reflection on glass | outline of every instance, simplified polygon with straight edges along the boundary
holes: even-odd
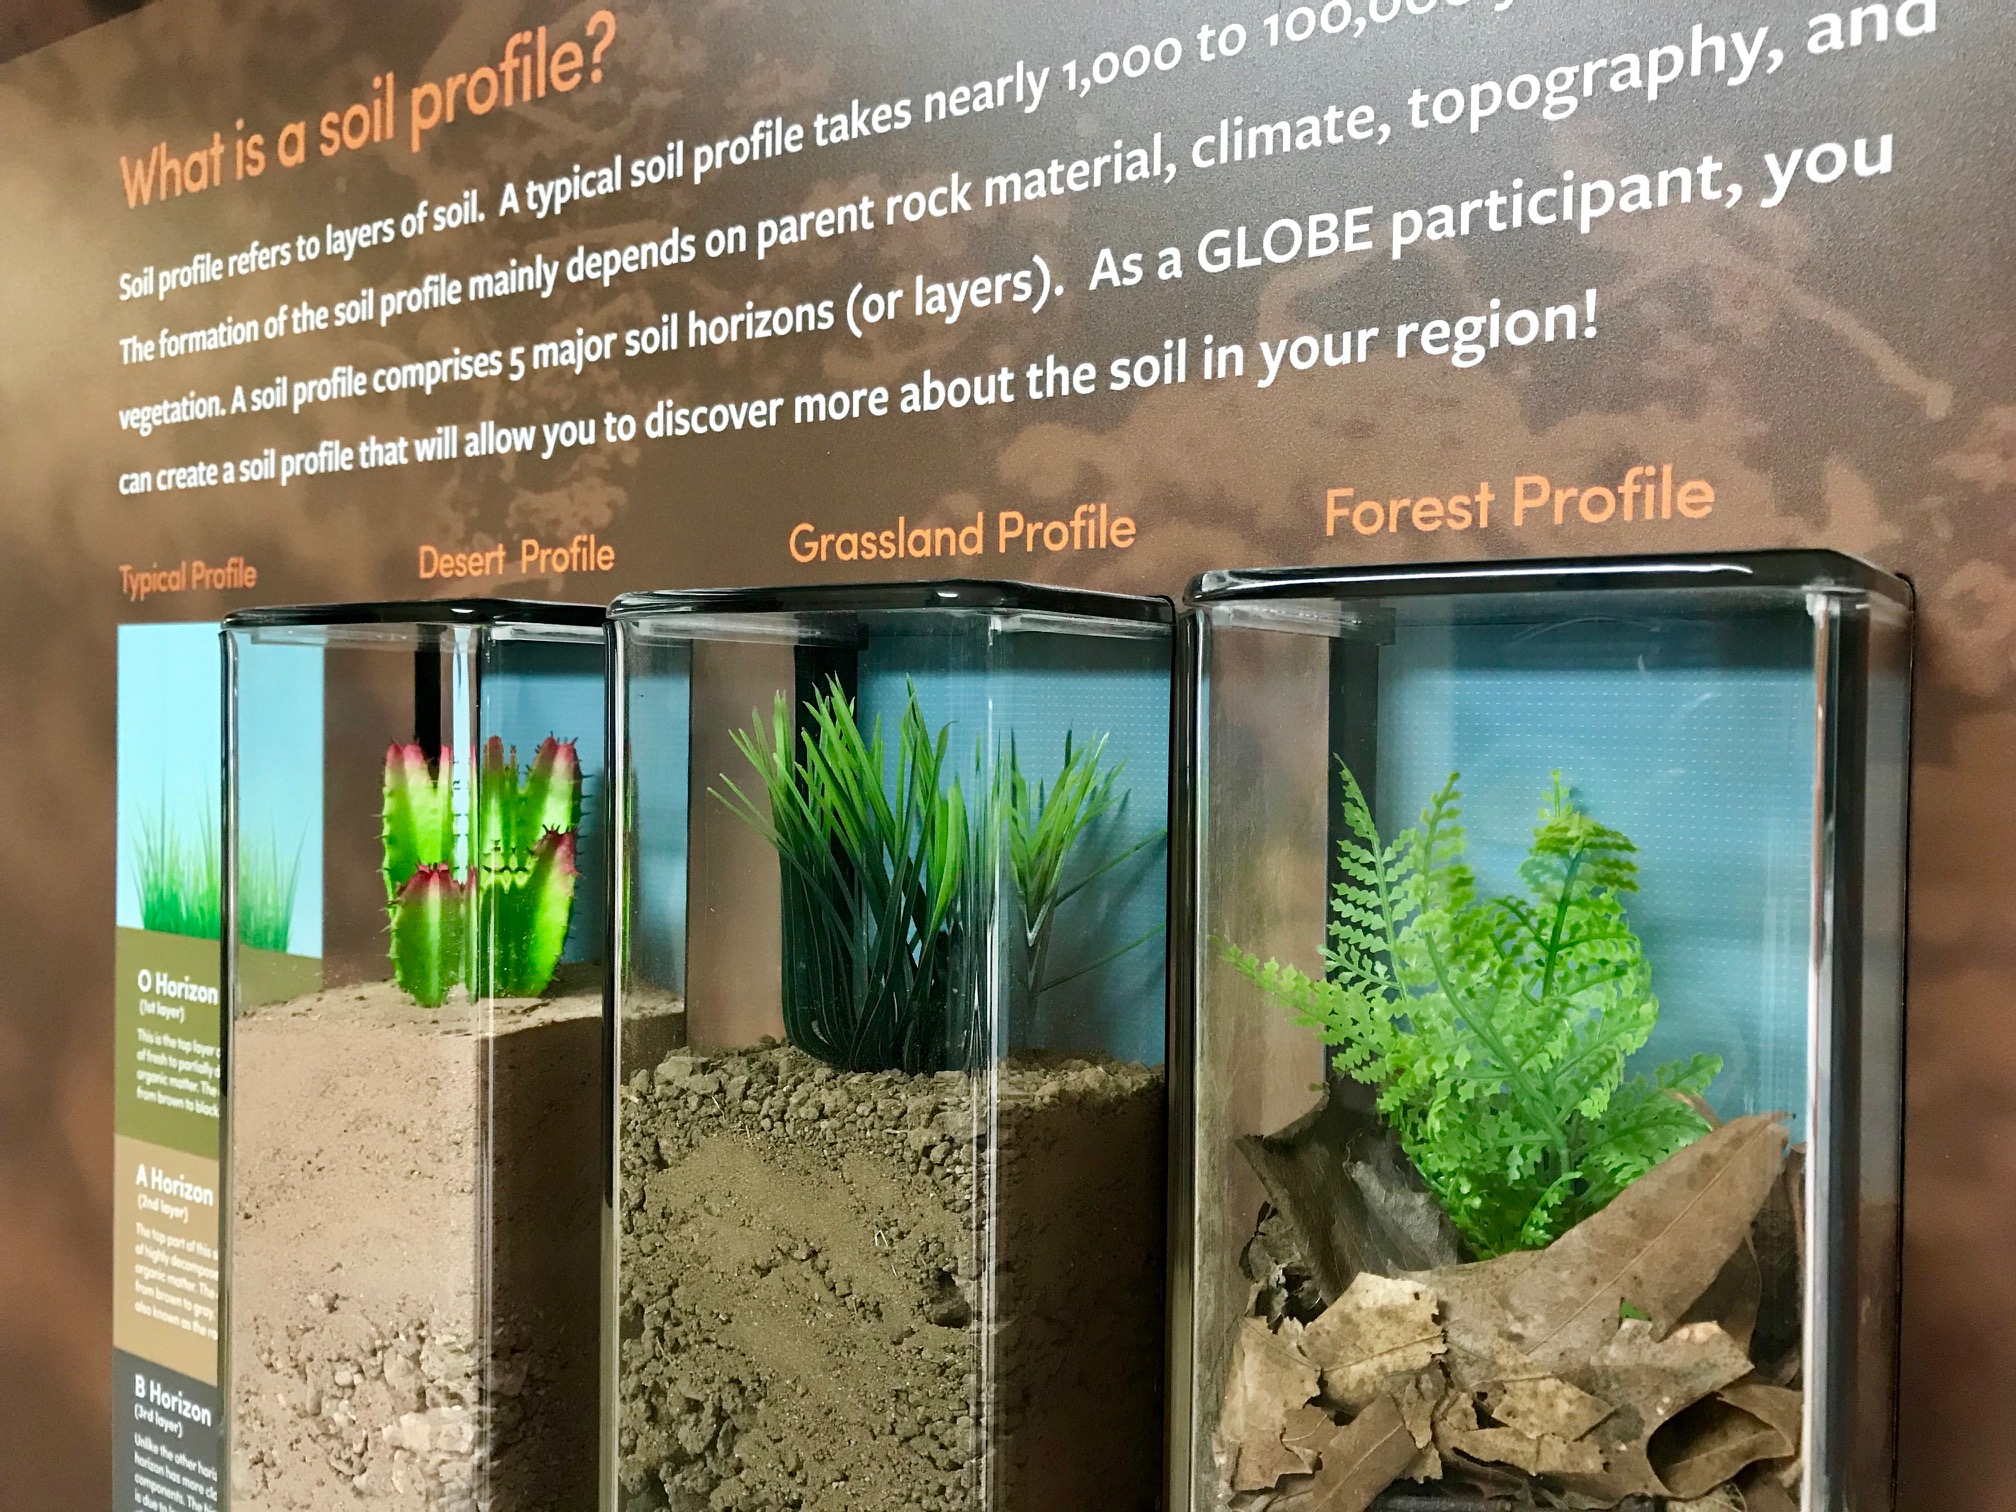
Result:
[[[231,1512],[348,1506],[526,1512],[585,1506],[594,1488],[602,921],[598,813],[605,716],[601,611],[490,602],[246,612],[227,621],[229,905],[237,920],[227,971],[225,1304]],[[280,818],[305,838],[292,865],[288,928],[251,927],[277,907],[261,840]]]
[[[1191,1308],[1179,1323],[1177,1504],[1193,1508],[1416,1507],[1691,1505],[1813,1509],[1888,1503],[1897,1236],[1901,898],[1910,589],[1849,558],[1790,553],[1723,559],[1208,575],[1192,591],[1197,611],[1196,1076],[1186,1095],[1193,1154],[1181,1198]]]
[[[1161,1480],[1166,839],[1171,611],[1166,603],[971,583],[745,594],[637,595],[614,608],[619,710],[617,1200],[606,1506],[633,1512],[720,1506],[920,1509],[1153,1507]]]

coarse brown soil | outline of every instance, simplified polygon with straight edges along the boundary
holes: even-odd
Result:
[[[421,1512],[577,1512],[594,1504],[598,1346],[600,991],[497,1004],[487,1028],[464,998],[426,1010],[389,982],[332,989],[242,1014],[232,1028],[229,1102],[227,1326],[230,1352],[231,1512],[324,1512],[349,1507]]]
[[[1032,1512],[1144,1512],[1158,1504],[1162,1454],[1165,1107],[1162,1068],[1097,1059],[1019,1058],[998,1069],[990,1121],[983,1077],[837,1072],[795,1049],[768,1040],[749,1050],[673,1054],[621,1090],[622,1229],[619,1469],[623,1512],[923,1512],[984,1507]]]

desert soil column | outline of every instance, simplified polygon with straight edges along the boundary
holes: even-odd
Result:
[[[227,620],[227,939],[225,1350],[230,1512],[300,1512],[363,1500],[376,1508],[526,1512],[587,1505],[593,1488],[602,915],[599,806],[605,714],[601,610],[561,605],[445,601],[250,611]],[[261,947],[229,923],[253,906],[277,864],[306,896],[285,952]],[[255,843],[266,810],[292,819],[302,855],[270,856]]]

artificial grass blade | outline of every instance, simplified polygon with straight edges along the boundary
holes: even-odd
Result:
[[[764,805],[724,774],[714,796],[775,848],[780,862],[785,949],[783,1007],[787,1038],[798,1047],[840,1069],[927,1072],[972,1066],[984,1047],[980,992],[996,847],[1004,844],[1023,919],[1014,990],[1030,1001],[1048,987],[1041,976],[1058,908],[1093,878],[1160,838],[1159,833],[1067,885],[1067,863],[1090,829],[1125,803],[1117,767],[1103,767],[1105,738],[1084,745],[1067,736],[1062,769],[1055,780],[1030,788],[1013,750],[990,771],[984,750],[977,754],[970,790],[947,773],[950,725],[931,731],[913,685],[896,728],[893,764],[879,719],[864,734],[853,703],[835,680],[801,707],[794,741],[792,703],[784,694],[731,738],[762,782]]]

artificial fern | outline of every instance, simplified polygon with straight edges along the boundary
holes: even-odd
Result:
[[[1378,1088],[1378,1106],[1432,1190],[1480,1257],[1543,1247],[1709,1127],[1694,1105],[1720,1070],[1720,1058],[1702,1055],[1625,1080],[1626,1061],[1644,1045],[1659,1017],[1647,960],[1621,902],[1637,885],[1632,842],[1577,808],[1557,772],[1521,873],[1529,896],[1480,900],[1465,855],[1456,773],[1424,808],[1419,825],[1384,844],[1354,776],[1344,768],[1346,836],[1340,843],[1344,879],[1333,891],[1325,981],[1231,947],[1229,961],[1334,1045],[1337,1071]]]

